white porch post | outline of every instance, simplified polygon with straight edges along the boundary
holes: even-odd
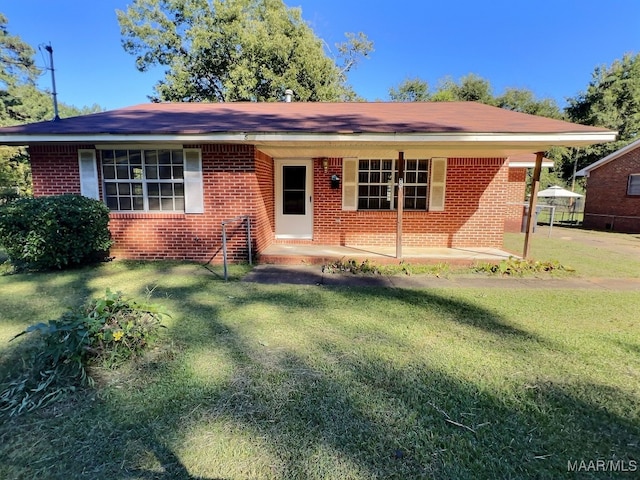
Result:
[[[404,196],[403,192],[404,174],[404,152],[398,152],[398,196],[396,208],[397,210],[397,220],[396,243],[396,258],[401,259],[402,257],[402,243],[403,221],[403,212]]]

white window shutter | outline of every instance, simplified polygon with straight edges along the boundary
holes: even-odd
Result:
[[[342,202],[342,210],[357,210],[358,204],[358,158],[343,158]]]
[[[445,207],[445,190],[446,182],[447,160],[446,158],[432,158],[431,163],[431,171],[429,189],[429,211],[444,211]]]
[[[97,167],[96,156],[95,150],[83,149],[78,151],[79,170],[80,180],[80,191],[83,196],[94,199],[99,199],[99,187]]]
[[[201,154],[201,149],[184,149],[184,155],[185,160],[184,169],[184,184],[185,206],[185,213],[204,213],[204,205],[203,182]]]

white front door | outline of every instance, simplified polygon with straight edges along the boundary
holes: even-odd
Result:
[[[275,160],[276,238],[288,239],[313,239],[313,212],[312,181],[313,169],[312,160]]]

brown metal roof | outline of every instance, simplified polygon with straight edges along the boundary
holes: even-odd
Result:
[[[402,134],[417,133],[515,133],[585,133],[610,132],[602,128],[586,126],[507,110],[472,102],[360,103],[279,103],[149,103],[88,115],[25,125],[0,128],[1,135],[16,135],[167,134],[199,134],[233,132],[254,133],[398,133]]]

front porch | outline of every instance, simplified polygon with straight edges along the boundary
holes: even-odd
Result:
[[[395,246],[381,247],[340,246],[301,244],[282,244],[274,243],[260,253],[258,262],[264,264],[280,264],[284,265],[305,264],[326,264],[341,260],[353,260],[360,262],[367,260],[380,264],[393,264],[401,262],[427,264],[447,263],[452,265],[467,266],[480,262],[490,262],[497,263],[510,257],[519,257],[518,255],[502,250],[494,248],[463,248],[403,247],[403,259],[395,258]]]

